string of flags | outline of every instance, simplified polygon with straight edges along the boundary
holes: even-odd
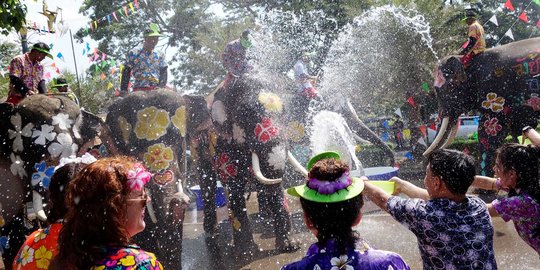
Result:
[[[531,0],[527,6],[522,9],[518,16],[516,20],[509,28],[504,34],[503,37],[506,36],[510,38],[511,40],[515,40],[513,35],[512,28],[518,21],[521,21],[525,23],[531,23],[528,16],[527,15],[527,8],[533,3],[534,3],[539,6],[540,6],[540,0]],[[506,9],[512,12],[516,12],[517,11],[513,4],[512,4],[511,0],[506,0],[506,1],[503,6],[505,10]],[[497,14],[493,14],[493,15],[488,21],[492,23],[497,26],[499,26],[499,23],[497,18]],[[535,23],[536,27],[540,29],[540,19]],[[503,38],[499,39],[499,44],[502,39]]]
[[[85,28],[87,32],[92,31],[96,31],[100,27],[104,26],[109,25],[113,22],[118,22],[122,19],[127,17],[132,14],[136,13],[136,11],[143,7],[147,5],[146,0],[141,0],[141,2],[138,0],[134,0],[112,12],[98,19],[92,21],[87,24],[89,25]]]

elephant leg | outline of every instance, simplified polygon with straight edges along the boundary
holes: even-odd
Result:
[[[480,156],[479,160],[480,174],[486,176],[493,177],[494,175],[493,167],[495,163],[496,155],[496,150],[503,144],[504,140],[508,133],[505,129],[506,126],[503,118],[495,118],[499,115],[492,114],[494,115],[484,115],[479,123],[479,128],[478,132],[479,144],[478,144]],[[491,202],[495,197],[494,191],[478,190],[479,195],[484,201]],[[498,130],[496,125],[500,125],[503,129]],[[489,131],[486,127],[486,125],[491,128]],[[497,123],[492,119],[497,119]]]
[[[291,239],[291,217],[285,199],[282,186],[280,184],[274,185],[262,186],[260,183],[258,195],[262,200],[266,202],[271,211],[273,220],[273,225],[276,238],[276,249],[282,252],[293,252],[299,249],[299,244],[295,241]]]
[[[217,222],[216,207],[216,193],[217,185],[216,178],[212,170],[212,165],[208,162],[202,162],[197,166],[199,166],[200,188],[203,201],[203,212],[204,216],[203,225],[204,230],[208,237],[213,237],[218,234]]]
[[[246,180],[247,175],[238,175],[235,179],[231,179],[227,184],[229,191],[229,211],[230,219],[233,230],[233,240],[236,251],[241,253],[252,252],[252,248],[257,246],[254,242],[250,223],[247,212],[246,201],[244,197]]]

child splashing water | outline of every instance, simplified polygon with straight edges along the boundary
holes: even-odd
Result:
[[[363,243],[362,251],[355,249],[355,245],[359,244],[359,235],[351,228],[360,222],[362,214],[363,198],[362,192],[364,187],[362,180],[349,176],[349,166],[339,160],[339,154],[332,152],[324,152],[312,158],[308,164],[309,174],[307,184],[290,188],[286,191],[293,196],[299,197],[304,213],[304,220],[307,227],[317,238],[318,242],[311,245],[305,257],[301,260],[284,266],[282,270],[318,269],[322,270],[337,269],[385,269],[410,269],[398,254],[391,252],[373,249]]]
[[[476,176],[474,181],[473,186],[483,189],[490,190],[504,190],[508,192],[508,196],[504,198],[494,200],[488,207],[491,216],[501,216],[503,220],[507,222],[512,220],[517,231],[521,238],[538,253],[540,254],[540,193],[539,174],[540,164],[539,160],[540,156],[540,147],[532,145],[526,146],[513,143],[502,145],[497,151],[497,155],[494,170],[498,178],[494,178],[482,176]]]

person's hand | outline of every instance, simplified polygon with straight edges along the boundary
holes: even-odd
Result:
[[[365,176],[362,176],[361,175],[360,180],[364,181],[365,182],[370,180]]]
[[[395,186],[394,191],[392,195],[398,195],[398,194],[402,193],[403,184],[407,181],[401,179],[397,177],[393,177],[388,181],[390,182],[394,182],[395,184]]]

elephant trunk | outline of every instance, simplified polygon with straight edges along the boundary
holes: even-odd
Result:
[[[389,157],[390,161],[390,166],[394,166],[395,162],[394,153],[388,146],[385,142],[384,142],[368,127],[364,124],[358,116],[349,100],[347,100],[346,109],[344,115],[348,120],[347,122],[351,125],[352,129],[359,134],[359,136],[366,139],[383,150],[384,153]]]
[[[258,181],[262,184],[267,185],[271,185],[278,184],[282,182],[282,178],[272,179],[266,178],[262,173],[260,167],[259,158],[256,153],[252,152],[252,166],[253,172]]]

